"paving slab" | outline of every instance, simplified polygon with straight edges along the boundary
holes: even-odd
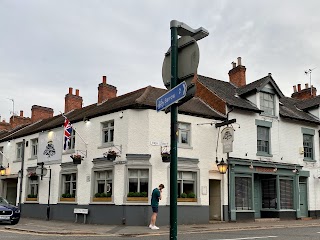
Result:
[[[126,237],[134,236],[157,235],[168,234],[170,230],[169,226],[161,226],[159,230],[152,230],[145,226],[105,225],[89,224],[75,223],[51,220],[50,221],[27,218],[22,218],[19,223],[19,224],[11,226],[6,226],[5,229],[11,231],[16,231],[41,234],[62,235],[77,235],[108,236],[128,236]],[[272,221],[241,223],[231,222],[233,223],[225,222],[212,222],[208,224],[180,225],[178,227],[178,234],[191,233],[208,232],[229,231],[233,231],[255,229],[284,228],[311,226],[320,226],[320,219],[309,219],[307,220]]]

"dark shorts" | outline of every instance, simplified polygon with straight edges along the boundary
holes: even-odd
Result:
[[[156,207],[152,206],[153,213],[158,213],[158,207]]]

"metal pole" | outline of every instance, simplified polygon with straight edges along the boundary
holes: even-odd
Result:
[[[49,222],[50,218],[50,203],[51,187],[51,170],[49,167],[48,171],[49,169],[49,187],[48,194],[47,209],[47,219]]]
[[[228,174],[227,179],[228,195],[228,222],[231,222],[231,208],[230,203],[231,205],[230,190],[230,177],[231,169],[230,171],[231,165],[229,163],[229,153],[227,153],[227,161],[226,161],[228,164]]]
[[[178,133],[177,124],[178,108],[176,104],[171,105],[171,146],[170,153],[171,157],[170,170],[170,239],[175,240],[177,239],[177,197],[178,193],[177,178],[177,135]],[[178,38],[177,27],[171,27],[171,89],[177,85],[178,69]]]
[[[21,207],[22,191],[23,182],[24,168],[24,163],[25,147],[25,139],[23,139],[22,146],[22,155],[21,168],[20,172],[21,172],[20,182],[19,191],[19,209],[21,212]]]

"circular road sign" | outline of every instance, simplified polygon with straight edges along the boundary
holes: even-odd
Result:
[[[197,43],[195,39],[189,36],[184,36],[178,39],[178,79],[182,80],[187,77],[197,73],[197,69],[199,64],[199,48]],[[164,84],[170,90],[171,74],[171,49],[170,47],[165,56],[162,68],[162,76]]]

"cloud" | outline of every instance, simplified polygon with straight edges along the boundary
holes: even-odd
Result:
[[[203,75],[227,81],[232,62],[240,55],[247,68],[247,81],[251,82],[271,73],[286,96],[292,94],[292,85],[307,82],[309,78],[304,75],[304,70],[319,66],[320,35],[318,29],[320,18],[317,11],[320,6],[320,2],[314,0],[307,3],[294,0],[257,2],[246,0],[240,2],[228,1],[168,1],[106,1],[92,0],[48,1],[33,0],[25,2],[8,1],[0,1],[0,27],[2,34],[0,41],[0,76],[2,85],[0,91],[0,113],[2,117],[9,118],[12,104],[7,98],[15,99],[15,111],[24,110],[26,116],[30,115],[31,105],[36,104],[54,108],[56,114],[64,110],[64,96],[68,91],[68,87],[78,88],[86,106],[97,101],[97,88],[103,74],[108,76],[108,83],[117,86],[119,95],[150,85],[163,87],[161,72],[164,55],[170,44],[170,21],[174,19],[184,22],[194,28],[203,27],[209,30],[210,35],[199,42],[200,54],[200,62],[198,72]],[[315,69],[312,75],[314,84],[318,88],[319,69]]]

